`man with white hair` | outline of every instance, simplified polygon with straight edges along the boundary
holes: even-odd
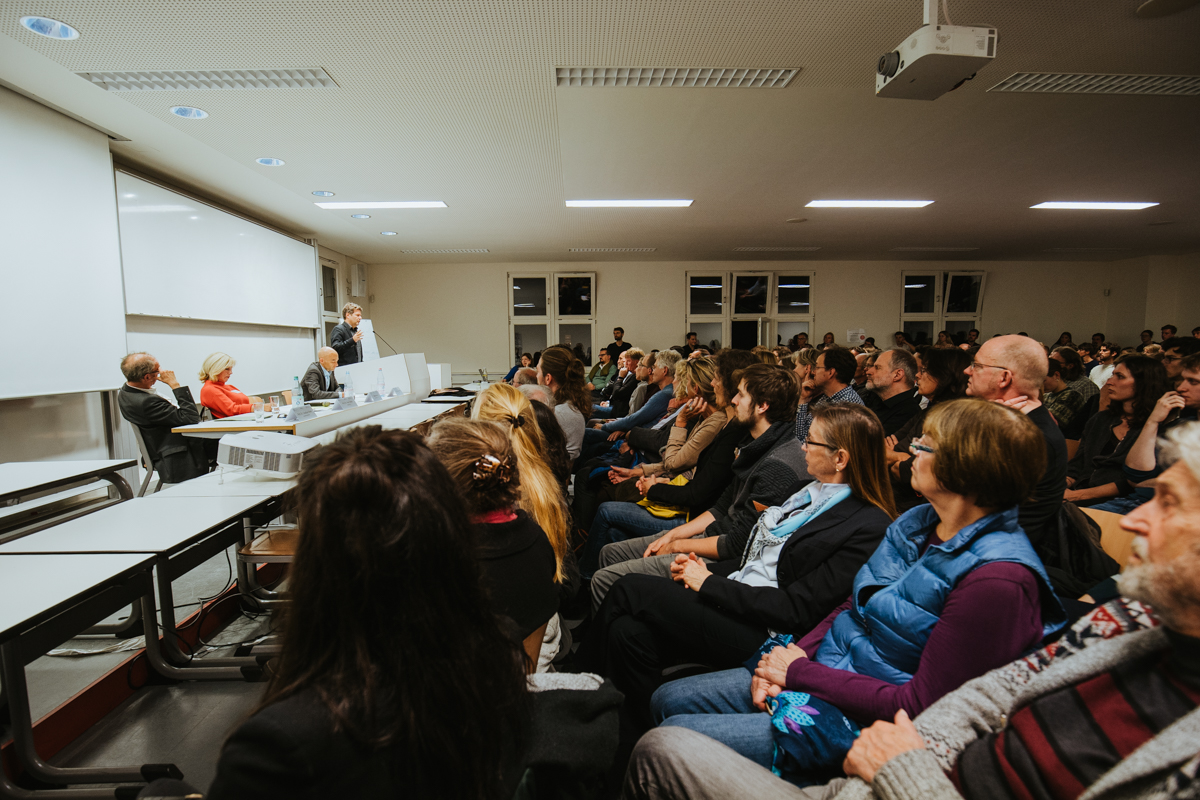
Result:
[[[1154,498],[1122,518],[1121,527],[1135,536],[1128,566],[1117,581],[1124,598],[1100,609],[1087,620],[1087,632],[981,676],[943,697],[913,721],[903,711],[862,731],[843,764],[849,778],[800,789],[713,740],[686,728],[662,727],[644,736],[634,752],[624,786],[624,798],[720,798],[738,796],[767,800],[960,800],[1023,798],[1113,800],[1132,798],[1195,800],[1200,783],[1200,423],[1172,429],[1166,454],[1179,456],[1157,481]],[[1150,606],[1157,620],[1127,618],[1131,600]],[[760,663],[754,677],[767,682],[771,667]]]
[[[331,347],[326,346],[319,349],[317,361],[310,364],[301,380],[301,384],[304,401],[336,398],[338,394],[337,390],[338,384],[334,373],[339,361],[338,352]]]
[[[980,348],[972,364],[965,371],[969,378],[967,395],[1002,402],[1020,409],[1044,433],[1047,449],[1047,467],[1035,488],[1034,497],[1021,506],[1019,521],[1043,561],[1047,562],[1045,544],[1057,538],[1058,513],[1062,505],[1065,488],[1068,459],[1064,437],[1048,410],[1044,407],[1039,398],[1048,369],[1049,361],[1043,347],[1030,338],[1018,335],[1004,335],[989,340]],[[1071,596],[1077,596],[1086,591],[1085,587]],[[1011,465],[1017,470],[1022,465]],[[1051,572],[1052,581],[1057,577]]]
[[[549,387],[535,383],[517,385],[518,389],[532,402],[539,402],[553,410],[556,404],[552,391]]]
[[[126,380],[118,392],[118,406],[123,418],[138,428],[154,467],[165,483],[179,483],[206,473],[208,469],[205,451],[200,440],[172,432],[172,428],[200,422],[200,415],[189,387],[178,382],[173,371],[162,369],[157,359],[146,351],[127,354],[119,365]],[[154,391],[158,382],[170,388],[176,399],[175,405]]]

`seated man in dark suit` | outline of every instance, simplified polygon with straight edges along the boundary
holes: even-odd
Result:
[[[337,389],[338,385],[334,372],[339,362],[339,356],[336,350],[330,347],[322,347],[318,352],[318,360],[310,365],[301,380],[304,401],[335,398],[339,395]]]
[[[189,388],[178,383],[173,372],[161,370],[158,361],[147,352],[130,353],[122,359],[121,368],[127,382],[118,391],[118,403],[122,416],[140,430],[155,469],[159,471],[164,483],[179,483],[204,474],[209,470],[202,441],[171,432],[171,428],[200,422],[200,416]],[[163,382],[173,390],[179,406],[173,405],[154,391],[155,382]]]

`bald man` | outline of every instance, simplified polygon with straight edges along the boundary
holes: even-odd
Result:
[[[330,347],[322,347],[318,352],[318,360],[309,366],[301,381],[304,400],[334,399],[338,396],[337,389],[338,383],[333,373],[339,362],[339,357],[337,351]]]
[[[1056,559],[1048,557],[1046,547],[1056,543],[1058,516],[1065,490],[1068,459],[1064,437],[1053,418],[1040,401],[1041,389],[1048,371],[1048,358],[1042,346],[1032,339],[1017,335],[1005,335],[988,340],[979,350],[972,364],[965,371],[969,378],[967,395],[1001,402],[1019,409],[1041,430],[1045,438],[1048,458],[1045,472],[1036,486],[1033,498],[1020,506],[1019,521],[1042,560],[1049,568]],[[1020,469],[1021,465],[1014,464],[1011,468]]]

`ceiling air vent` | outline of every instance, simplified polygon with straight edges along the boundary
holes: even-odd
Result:
[[[992,87],[989,91],[1088,94],[1180,95],[1189,96],[1200,95],[1200,75],[1130,75],[1108,74],[1032,73],[1016,73]]]
[[[661,87],[746,88],[785,88],[800,69],[737,69],[715,68],[648,68],[620,67],[561,67],[556,69],[557,86]]]
[[[612,247],[608,248],[569,248],[569,252],[654,252],[657,248],[621,248]]]
[[[81,72],[77,74],[108,91],[162,91],[315,88],[336,88],[337,84],[321,67],[311,68],[285,69],[157,71],[117,72]]]
[[[1076,253],[1089,252],[1112,252],[1127,251],[1131,248],[1111,247],[1062,247],[1058,248],[1052,248],[1046,249],[1042,252]]]
[[[806,252],[817,251],[821,247],[811,246],[787,247],[761,246],[750,246],[746,247],[735,247],[732,251],[739,252]]]
[[[475,253],[489,253],[489,249],[404,249],[400,251],[407,254],[452,254]]]

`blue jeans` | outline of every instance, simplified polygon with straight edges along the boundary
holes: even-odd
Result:
[[[686,521],[683,516],[667,519],[656,517],[637,503],[625,502],[605,502],[600,505],[588,535],[587,543],[579,559],[579,566],[582,577],[589,578],[597,571],[600,551],[607,544],[632,538],[654,535],[681,525]]]
[[[750,687],[751,673],[742,666],[732,669],[690,677],[666,683],[655,691],[651,699],[651,713],[656,725],[686,728],[710,737],[767,769],[771,769],[774,753],[774,743],[770,715],[755,708],[752,703]]]
[[[1151,498],[1144,497],[1136,492],[1125,496],[1110,499],[1103,503],[1091,506],[1092,510],[1098,510],[1116,513],[1123,515],[1132,511]]]
[[[598,404],[593,404],[592,410],[590,418],[595,419],[599,419],[614,418],[614,413],[611,407],[603,407]]]

